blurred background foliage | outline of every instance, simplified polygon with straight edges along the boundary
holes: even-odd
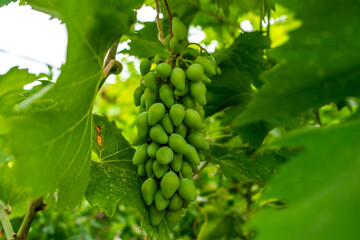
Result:
[[[282,0],[275,4],[274,0],[172,0],[168,2],[173,15],[179,17],[189,28],[189,41],[198,42],[216,57],[220,72],[209,86],[206,126],[208,139],[212,145],[212,152],[207,157],[206,167],[195,177],[199,195],[197,202],[191,206],[171,235],[171,239],[252,239],[256,233],[255,228],[248,226],[248,219],[261,208],[284,209],[287,205],[282,200],[270,197],[266,199],[262,198],[264,187],[273,174],[278,174],[279,166],[298,153],[303,149],[290,146],[285,148],[275,147],[265,150],[260,154],[255,153],[262,146],[272,143],[294,129],[327,127],[344,122],[356,112],[359,100],[353,94],[340,99],[330,99],[327,103],[320,106],[311,106],[292,118],[262,119],[254,119],[244,125],[237,126],[233,120],[241,115],[244,109],[264,86],[272,85],[263,77],[263,72],[272,69],[278,62],[272,56],[271,51],[291,41],[291,32],[302,27],[303,20],[297,17],[301,3],[291,4],[292,10]],[[139,17],[131,27],[131,32],[121,38],[117,58],[124,65],[124,70],[120,75],[110,77],[98,93],[93,112],[99,114],[106,114],[110,121],[114,121],[129,143],[136,134],[135,121],[138,111],[133,102],[133,92],[138,87],[141,76],[139,72],[139,59],[159,55],[166,58],[166,49],[157,39],[156,22],[141,22]],[[47,196],[47,211],[41,211],[36,217],[31,229],[29,239],[144,239],[145,235],[140,229],[141,222],[139,214],[134,210],[120,203],[113,217],[108,217],[96,207],[91,208],[85,199],[75,212],[55,212],[52,196]],[[169,20],[161,0],[162,22],[165,37],[169,32]],[[138,7],[144,2],[142,9],[155,7],[153,0],[139,1]],[[12,218],[15,230],[21,223],[21,218],[17,215]],[[4,234],[0,231],[0,239],[5,239]],[[299,53],[298,58],[307,57]],[[51,72],[46,74],[51,78]],[[318,3],[319,8],[324,5]],[[287,79],[290,83],[294,79]]]

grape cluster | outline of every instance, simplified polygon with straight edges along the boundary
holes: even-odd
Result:
[[[205,138],[204,118],[205,114],[203,107],[206,103],[206,84],[212,81],[207,77],[215,74],[215,60],[209,55],[204,56],[194,49],[185,46],[187,30],[184,24],[177,18],[173,18],[173,36],[169,42],[172,52],[167,60],[163,61],[158,57],[143,60],[140,65],[140,71],[142,75],[140,85],[134,92],[134,104],[139,107],[139,114],[136,120],[137,133],[132,144],[138,147],[131,162],[138,166],[138,175],[148,178],[142,183],[141,194],[145,203],[149,208],[150,221],[153,226],[157,226],[165,215],[169,229],[174,228],[182,216],[182,208],[186,208],[190,202],[195,201],[197,197],[196,190],[191,173],[196,172],[200,161],[205,161],[204,151],[209,151],[209,145]],[[151,67],[156,64],[155,68]]]

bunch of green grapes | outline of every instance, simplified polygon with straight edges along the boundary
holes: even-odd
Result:
[[[204,151],[209,151],[209,145],[205,137],[204,117],[205,113],[203,107],[206,103],[206,84],[211,82],[208,76],[214,75],[216,64],[214,58],[207,54],[202,55],[199,51],[189,47],[186,40],[187,30],[184,24],[177,18],[173,18],[173,37],[168,41],[172,51],[168,59],[162,61],[157,57],[143,60],[140,65],[140,69],[142,76],[139,87],[134,92],[134,104],[139,107],[139,114],[136,120],[137,132],[132,144],[138,147],[132,159],[133,164],[138,165],[138,175],[148,178],[142,183],[141,194],[145,203],[149,208],[150,221],[153,226],[158,225],[165,216],[169,228],[173,229],[181,218],[183,212],[183,208],[187,208],[189,203],[196,200],[197,194],[192,175],[196,171],[201,161],[205,161]]]

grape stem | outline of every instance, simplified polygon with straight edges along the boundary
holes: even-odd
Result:
[[[161,24],[159,14],[160,16],[160,8],[159,1],[157,0],[155,0],[156,11],[157,13],[156,17],[156,21],[158,32],[158,38],[161,43],[165,44],[165,41],[164,36],[162,30],[162,26]]]
[[[0,201],[0,220],[2,225],[5,232],[6,237],[8,240],[12,238],[14,233],[10,220],[8,216],[9,208],[7,207]]]
[[[192,177],[193,175],[193,177],[197,175],[203,170],[205,169],[205,167],[209,164],[208,160],[206,163],[205,161],[205,165],[204,163],[199,170],[197,172],[193,173]]]
[[[210,55],[206,49],[199,44],[197,43],[188,43],[184,46],[186,47],[190,45],[194,45],[198,46],[201,50],[201,51],[205,51],[207,55]]]
[[[170,38],[170,40],[173,36],[172,21],[173,17],[170,10],[168,5],[167,0],[164,0],[165,6],[169,17],[170,25],[171,34]]]

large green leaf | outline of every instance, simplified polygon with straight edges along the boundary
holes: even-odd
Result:
[[[53,7],[61,14],[61,18],[66,24],[69,38],[67,52],[67,60],[58,79],[54,85],[39,98],[33,100],[33,104],[45,101],[54,101],[53,105],[41,111],[31,112],[13,121],[11,136],[11,147],[16,159],[17,180],[20,185],[29,187],[33,196],[40,196],[59,188],[58,199],[58,209],[74,208],[84,195],[89,178],[91,149],[91,135],[92,107],[103,72],[103,60],[107,50],[123,33],[127,31],[128,23],[127,15],[115,9],[106,1],[70,1],[53,0]]]
[[[360,36],[359,28],[360,20],[360,6],[356,1],[350,0],[340,1],[289,1],[281,0],[280,3],[294,11],[296,17],[302,21],[302,26],[290,34],[290,41],[271,52],[271,56],[275,58],[279,63],[272,71],[265,75],[268,84],[263,90],[259,92],[243,114],[234,120],[234,124],[242,124],[259,120],[270,120],[277,122],[283,118],[291,118],[312,108],[343,99],[348,96],[360,96],[360,54],[360,44],[358,40]]]
[[[4,7],[2,6],[7,5],[12,2],[15,2],[17,0],[0,0],[0,7]]]
[[[267,210],[255,216],[253,223],[258,228],[259,232],[257,239],[275,240],[290,239],[304,239],[308,240],[317,239],[358,239],[360,235],[360,230],[358,226],[358,217],[360,213],[359,201],[360,197],[360,144],[359,140],[360,122],[358,121],[338,126],[317,130],[310,130],[294,133],[275,143],[290,146],[301,146],[305,149],[303,153],[295,157],[280,169],[280,173],[270,183],[270,191],[263,197],[275,197],[288,202],[288,208],[280,211]]]
[[[135,151],[122,135],[121,130],[117,128],[114,122],[110,122],[105,115],[94,115],[93,128],[93,142],[92,140],[93,149],[99,158],[99,162],[92,161],[90,175],[90,181],[86,193],[86,197],[89,203],[93,206],[97,206],[108,215],[111,216],[115,213],[117,205],[120,202],[137,210],[142,217],[142,227],[149,235],[153,235],[158,239],[168,239],[168,232],[164,219],[158,227],[152,227],[149,221],[148,211],[142,200],[141,191],[142,180],[137,174],[137,167],[132,164],[132,158]]]
[[[272,175],[277,172],[279,164],[286,160],[286,156],[280,152],[266,151],[262,154],[258,156],[245,151],[243,148],[235,147],[230,147],[223,145],[212,145],[211,149],[211,153],[212,157],[211,159],[212,163],[217,164],[221,167],[221,170],[227,178],[240,182],[240,181],[253,182],[262,184],[267,182]]]

